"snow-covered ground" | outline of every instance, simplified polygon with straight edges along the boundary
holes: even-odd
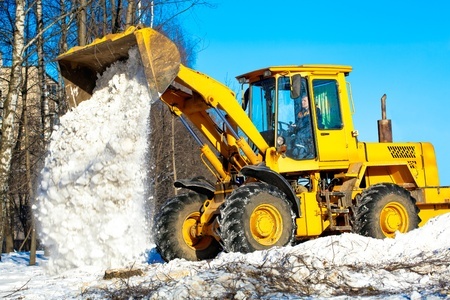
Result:
[[[450,297],[450,287],[448,281],[450,274],[450,214],[445,214],[429,221],[425,226],[405,234],[400,234],[394,239],[379,240],[350,234],[320,238],[291,247],[280,248],[246,254],[232,253],[221,253],[214,261],[190,262],[183,260],[175,260],[163,264],[153,249],[135,263],[134,268],[142,270],[142,274],[128,279],[103,279],[104,270],[85,266],[65,271],[55,275],[47,275],[45,267],[48,260],[39,254],[37,266],[28,266],[28,257],[23,253],[13,253],[3,256],[0,265],[0,297],[18,299],[102,299],[120,295],[140,299],[294,299],[302,298],[317,299],[331,298],[338,299],[357,298],[380,299],[442,299]]]
[[[222,253],[214,260],[198,262],[179,260],[163,263],[154,249],[150,227],[145,220],[151,219],[152,209],[150,191],[146,190],[147,165],[145,160],[147,148],[148,120],[151,100],[148,96],[144,74],[136,51],[132,51],[128,61],[115,64],[97,81],[97,89],[92,98],[61,118],[61,123],[53,135],[41,180],[35,212],[41,240],[47,247],[51,257],[46,257],[39,251],[36,266],[28,266],[28,255],[24,253],[3,254],[0,264],[0,297],[15,299],[132,299],[287,299],[310,298],[385,298],[398,299],[445,298],[450,297],[448,281],[450,277],[450,213],[431,220],[424,227],[405,234],[400,234],[394,239],[378,240],[351,234],[321,238],[290,247],[280,248],[246,254]],[[112,268],[140,270],[140,274],[129,278],[104,279],[105,270]]]

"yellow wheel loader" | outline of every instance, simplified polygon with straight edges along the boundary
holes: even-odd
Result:
[[[405,233],[424,224],[430,218],[450,211],[450,187],[439,186],[438,172],[433,145],[423,142],[392,143],[391,123],[385,116],[386,96],[382,97],[382,119],[378,121],[379,142],[360,142],[352,120],[352,100],[349,85],[346,78],[353,68],[340,65],[306,65],[274,66],[252,71],[236,77],[242,87],[242,101],[238,101],[234,92],[212,78],[181,64],[178,49],[168,38],[150,28],[132,27],[122,33],[105,36],[84,47],[76,47],[58,57],[70,105],[74,107],[91,96],[96,77],[115,61],[127,59],[129,48],[138,47],[148,81],[151,97],[163,101],[173,114],[177,115],[198,143],[200,154],[205,165],[217,179],[213,184],[199,177],[175,181],[174,186],[190,190],[185,194],[169,199],[158,213],[154,233],[158,250],[166,261],[178,258],[197,260],[214,258],[221,250],[246,253],[278,246],[284,246],[320,236],[350,232],[376,238],[394,237],[397,232]]]

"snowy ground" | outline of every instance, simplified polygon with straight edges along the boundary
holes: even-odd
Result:
[[[149,255],[136,262],[134,267],[143,271],[142,275],[124,279],[103,280],[104,270],[86,266],[65,271],[57,275],[47,275],[45,266],[48,260],[39,253],[37,266],[28,266],[28,257],[23,253],[13,253],[3,256],[0,265],[0,297],[15,299],[101,299],[114,297],[125,298],[129,297],[153,299],[293,299],[304,298],[317,299],[332,298],[336,299],[357,298],[380,299],[442,299],[450,297],[450,288],[448,281],[450,274],[450,213],[431,220],[423,227],[405,234],[400,234],[394,239],[378,240],[351,234],[346,234],[321,238],[290,247],[280,248],[243,255],[238,253],[222,253],[215,260],[200,262],[190,262],[183,260],[176,260],[163,264],[153,249]]]
[[[142,299],[248,299],[351,298],[434,299],[450,297],[448,281],[450,274],[450,213],[431,220],[423,227],[393,239],[379,240],[348,234],[317,239],[294,246],[249,254],[221,253],[215,260],[199,262],[175,261],[162,263],[153,249],[151,230],[144,220],[149,220],[152,213],[150,192],[146,189],[147,165],[144,159],[147,155],[148,119],[151,101],[148,97],[145,76],[136,51],[131,51],[128,62],[121,62],[109,68],[97,82],[97,89],[92,98],[61,118],[61,123],[53,134],[41,179],[37,202],[34,209],[41,239],[51,254],[48,258],[39,253],[36,266],[28,266],[28,256],[23,253],[4,254],[0,263],[0,297],[14,299]],[[141,271],[140,275],[127,278],[102,279],[107,269],[134,268]]]

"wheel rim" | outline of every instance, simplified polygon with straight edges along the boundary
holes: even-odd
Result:
[[[395,202],[390,202],[384,206],[381,212],[380,216],[380,220],[381,228],[383,232],[386,237],[394,237],[396,230],[403,233],[407,232],[409,225],[409,221],[407,212],[404,206],[399,203]]]
[[[281,236],[283,229],[282,217],[278,210],[273,206],[269,204],[262,204],[255,208],[250,217],[250,227],[251,233],[254,239],[259,243],[263,245],[268,246],[274,245],[278,241]]]
[[[206,236],[200,237],[196,236],[196,229],[198,222],[200,218],[200,212],[196,212],[191,214],[184,220],[182,228],[182,233],[184,242],[193,250],[203,250],[207,248],[211,244],[212,238],[211,236]]]

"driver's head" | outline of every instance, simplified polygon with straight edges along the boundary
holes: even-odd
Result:
[[[308,97],[307,95],[303,95],[301,98],[301,102],[302,108],[306,110],[309,109],[309,104]]]

